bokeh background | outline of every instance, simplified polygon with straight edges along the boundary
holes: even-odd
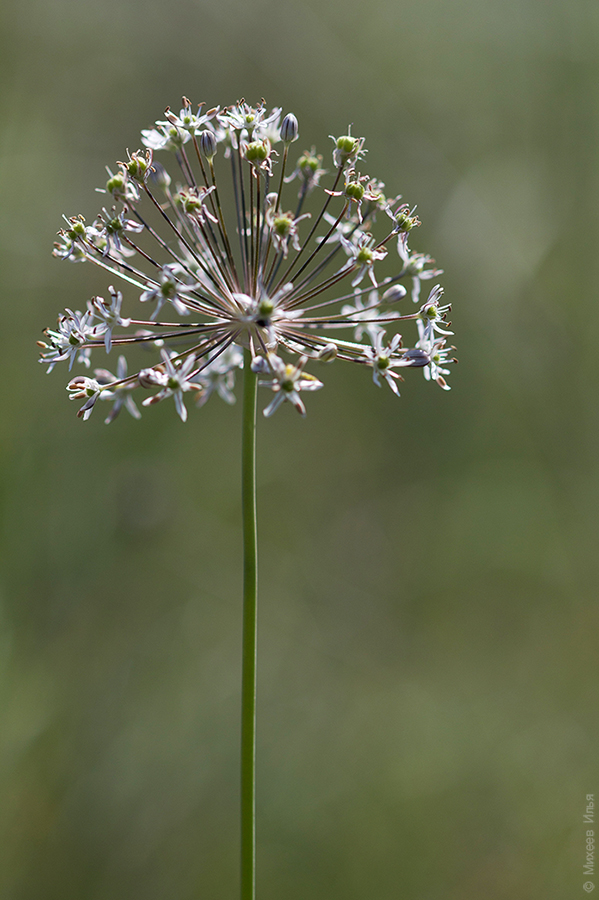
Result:
[[[261,587],[259,717],[259,900],[479,900],[583,897],[585,795],[599,791],[596,762],[598,653],[597,450],[599,7],[594,0],[290,0],[101,0],[3,0],[0,45],[0,258],[3,380],[0,442],[3,519],[0,597],[0,896],[4,900],[227,900],[236,896],[240,622],[239,410],[214,399],[183,426],[167,403],[135,422],[125,414],[108,429],[99,415],[82,424],[65,395],[63,370],[46,377],[36,360],[35,339],[65,306],[78,307],[107,283],[88,267],[64,265],[49,255],[62,213],[95,217],[105,167],[139,146],[139,133],[184,95],[216,105],[261,98],[296,113],[301,124],[298,152],[314,143],[325,155],[349,123],[368,140],[368,171],[418,207],[423,224],[410,243],[441,264],[460,356],[448,395],[411,372],[399,401],[351,367],[332,366],[304,421],[288,406],[258,428]]]

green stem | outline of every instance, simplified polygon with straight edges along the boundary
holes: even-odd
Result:
[[[244,567],[244,595],[242,673],[241,770],[241,900],[255,900],[255,868],[256,846],[255,811],[256,706],[257,632],[257,530],[256,507],[256,430],[257,376],[251,369],[251,355],[249,350],[244,350],[244,371],[242,438],[242,500]]]

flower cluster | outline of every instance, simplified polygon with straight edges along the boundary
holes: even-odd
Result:
[[[299,156],[292,171],[288,160],[299,131],[295,116],[242,101],[229,108],[195,109],[186,98],[178,115],[170,111],[141,136],[146,149],[128,155],[102,189],[109,199],[91,226],[80,216],[66,219],[54,252],[61,260],[94,262],[120,281],[126,296],[111,284],[105,297],[90,298],[84,311],[65,309],[55,330],[45,329],[40,358],[50,372],[59,361],[91,367],[91,351],[119,347],[116,374],[99,367],[92,377],[76,376],[67,384],[71,399],[84,399],[78,414],[87,420],[98,400],[113,403],[105,422],[111,422],[124,406],[136,419],[141,415],[132,394],[150,391],[140,405],[147,407],[170,397],[182,421],[187,419],[186,394],[201,407],[214,392],[232,404],[236,372],[245,362],[261,375],[260,384],[274,395],[263,411],[268,417],[287,399],[305,415],[301,393],[322,388],[322,381],[304,371],[307,364],[346,360],[370,368],[375,385],[385,381],[397,395],[403,368],[419,367],[443,388],[453,348],[447,345],[449,307],[441,305],[442,288],[436,283],[424,304],[420,303],[421,282],[441,274],[430,257],[410,250],[407,239],[419,222],[408,205],[385,196],[383,183],[359,171],[366,152],[363,139],[346,134],[334,138],[330,171],[314,147]],[[405,344],[397,328],[414,321],[414,345]],[[170,173],[154,155],[171,153],[178,173]],[[407,295],[406,281],[417,310],[402,312],[396,307]],[[136,317],[130,304],[136,295],[150,315]],[[133,368],[122,353],[126,346],[141,356]],[[388,253],[395,241],[399,260],[393,265]],[[144,350],[157,354],[150,365]]]

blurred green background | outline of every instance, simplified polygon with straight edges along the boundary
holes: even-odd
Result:
[[[0,595],[0,897],[5,900],[225,900],[236,897],[240,614],[239,409],[214,399],[183,426],[170,404],[159,405],[137,423],[125,414],[108,429],[99,415],[82,424],[66,396],[64,370],[45,376],[34,342],[65,306],[79,308],[108,282],[89,267],[64,265],[49,255],[62,213],[96,215],[105,168],[139,146],[139,133],[184,95],[214,105],[261,98],[299,116],[301,150],[313,144],[328,157],[331,135],[353,128],[368,139],[368,170],[417,207],[424,224],[410,242],[441,264],[460,357],[447,395],[411,371],[399,401],[351,367],[333,366],[303,421],[289,405],[259,427],[259,496],[261,579],[259,718],[259,900],[479,900],[583,897],[585,795],[597,791],[598,578],[597,249],[598,228],[599,8],[595,0],[335,0],[170,0],[3,1],[0,51],[0,257],[4,372],[0,440],[3,523]]]

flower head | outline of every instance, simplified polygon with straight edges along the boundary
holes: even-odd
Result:
[[[98,399],[113,402],[107,423],[124,407],[137,419],[134,393],[155,390],[141,405],[147,408],[171,396],[180,417],[186,419],[185,395],[194,392],[201,407],[214,392],[230,404],[234,399],[235,374],[243,362],[243,350],[262,375],[260,383],[274,395],[264,410],[269,416],[286,400],[305,414],[302,394],[322,388],[322,382],[305,368],[339,359],[372,368],[374,383],[386,381],[397,394],[398,369],[419,366],[443,388],[448,363],[446,307],[440,305],[441,288],[437,285],[419,311],[401,310],[405,280],[412,283],[412,299],[418,300],[421,281],[440,274],[428,256],[408,250],[407,238],[418,223],[413,209],[385,197],[382,182],[356,171],[366,151],[364,138],[347,133],[333,139],[332,170],[327,172],[315,147],[291,160],[299,129],[295,115],[242,100],[230,107],[194,107],[185,97],[178,113],[170,110],[141,136],[147,150],[129,153],[100,189],[112,199],[89,226],[81,217],[67,218],[54,252],[66,261],[94,263],[111,275],[107,296],[88,299],[85,312],[67,310],[40,343],[42,360],[50,371],[60,362],[89,366],[93,350],[119,348],[115,375],[108,369],[95,369],[95,378],[76,377],[68,383],[72,396],[85,399],[80,414],[87,419]],[[134,366],[125,358],[124,349],[148,351]],[[399,268],[387,254],[387,243],[398,239]],[[404,347],[397,329],[413,332],[413,345]],[[136,300],[151,307],[149,316],[134,310]],[[233,200],[231,214],[224,197]],[[175,161],[169,172],[168,155]]]

